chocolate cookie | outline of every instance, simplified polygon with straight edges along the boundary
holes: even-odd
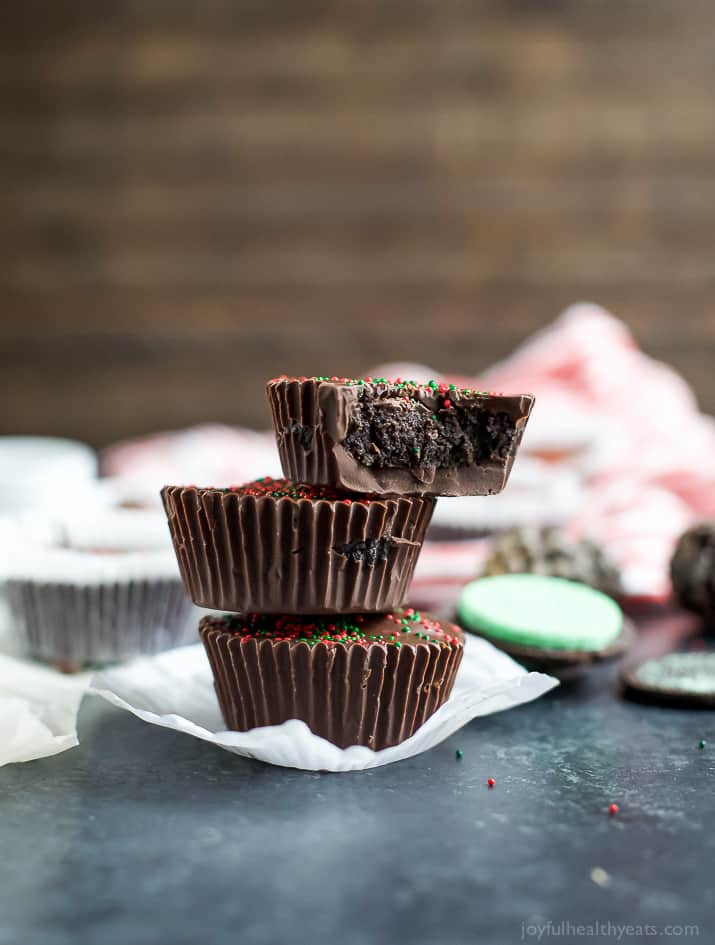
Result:
[[[635,700],[657,704],[688,707],[715,708],[715,652],[692,651],[671,653],[659,658],[648,660],[638,666],[624,670],[621,677],[626,695]]]
[[[208,608],[246,613],[315,614],[385,612],[403,604],[435,504],[434,498],[411,496],[373,497],[267,478],[225,489],[167,486],[161,492],[181,573],[187,592],[195,603]]]
[[[283,471],[291,480],[323,484],[359,492],[457,496],[496,494],[504,488],[533,403],[532,395],[509,396],[431,382],[424,385],[405,380],[329,378],[279,378],[269,381],[267,386]]]
[[[590,540],[570,540],[561,528],[547,526],[543,527],[522,527],[503,532],[494,538],[490,555],[484,566],[484,574],[488,576],[509,573],[531,573],[559,577],[589,585],[611,596],[619,596],[624,592],[618,568],[601,546]]]
[[[199,629],[214,676],[218,700],[228,729],[240,731],[282,723],[289,719],[302,719],[314,733],[343,748],[361,744],[378,751],[408,739],[449,697],[463,653],[463,635],[460,628],[408,609],[380,615],[333,616],[322,618],[283,616],[242,616],[204,617]]]
[[[712,628],[715,624],[715,522],[699,524],[688,530],[680,537],[673,555],[670,568],[673,587],[678,602],[685,608],[702,616],[706,624]]]

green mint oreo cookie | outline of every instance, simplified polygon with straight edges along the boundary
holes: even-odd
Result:
[[[458,603],[458,620],[464,628],[488,639],[496,645],[530,665],[554,669],[618,656],[626,649],[632,634],[631,626],[616,603],[606,595],[585,585],[560,578],[531,574],[508,574],[478,579],[465,587]]]

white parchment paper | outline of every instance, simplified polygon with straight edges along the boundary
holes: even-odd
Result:
[[[92,675],[88,673],[66,676],[44,666],[10,656],[0,655],[0,766],[10,763],[28,761],[60,753],[78,744],[77,717],[80,703]]]
[[[464,655],[451,697],[413,736],[400,745],[376,752],[361,745],[341,749],[312,733],[304,722],[293,719],[278,726],[257,728],[245,733],[226,731],[215,696],[211,671],[202,645],[185,647],[95,674],[89,691],[130,712],[147,722],[195,736],[239,755],[286,767],[337,772],[370,768],[405,759],[434,747],[475,717],[505,710],[532,700],[558,685],[558,679],[541,673],[530,673],[486,641],[471,636],[467,641]]]

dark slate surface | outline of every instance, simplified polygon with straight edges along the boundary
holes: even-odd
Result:
[[[614,668],[603,667],[584,680],[566,685],[536,703],[477,721],[426,755],[377,770],[343,775],[304,773],[245,760],[189,737],[150,726],[95,699],[85,701],[80,718],[81,746],[60,756],[0,770],[0,941],[3,945],[189,943],[209,942],[242,945],[401,943],[447,945],[538,941],[535,926],[550,920],[556,927],[540,941],[580,941],[578,932],[558,923],[603,923],[651,926],[620,939],[632,942],[684,941],[690,939],[667,926],[698,925],[700,941],[713,941],[715,838],[712,830],[715,723],[712,713],[644,707],[617,698]],[[617,941],[618,929],[606,927],[598,941]],[[594,867],[607,871],[606,886],[593,881]],[[609,803],[619,803],[620,814],[608,817]]]

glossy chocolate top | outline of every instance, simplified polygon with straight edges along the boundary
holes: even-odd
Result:
[[[368,645],[374,643],[400,646],[427,643],[462,645],[464,638],[460,628],[448,622],[437,620],[433,617],[410,608],[399,608],[388,614],[366,614],[317,616],[228,614],[202,619],[202,627],[226,632],[244,639],[266,639],[296,643],[306,642],[311,647],[319,643],[330,646],[340,644]]]

